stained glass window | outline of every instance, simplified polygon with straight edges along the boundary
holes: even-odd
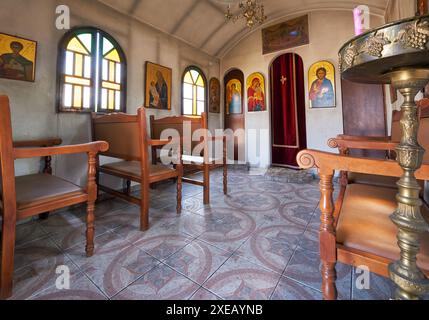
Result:
[[[125,111],[125,80],[126,68],[125,57],[122,50],[115,40],[108,34],[100,30],[93,28],[72,29],[63,39],[60,54],[60,69],[58,73],[60,78],[59,97],[59,111],[91,111],[102,112]]]
[[[206,111],[206,80],[204,75],[201,70],[195,67],[188,67],[185,71],[183,78],[182,89],[182,112],[184,115],[199,116]]]

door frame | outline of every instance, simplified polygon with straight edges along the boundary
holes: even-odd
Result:
[[[240,114],[232,115],[232,118],[239,119],[237,122],[241,122],[242,126],[241,129],[245,130],[246,126],[245,93],[245,77],[243,71],[237,68],[231,68],[224,73],[223,82],[223,87],[224,95],[223,93],[224,98],[223,109],[224,117],[223,115],[224,125],[224,130],[230,129],[228,117],[231,117],[231,115],[228,115],[226,111],[227,107],[226,102],[227,104],[227,94],[226,85],[228,81],[234,78],[241,80],[241,87],[242,85],[241,95],[242,113]],[[239,149],[235,142],[236,139],[234,135],[234,161],[239,161],[238,152]],[[243,141],[244,145],[245,157],[245,163],[247,160],[247,137],[245,136]]]

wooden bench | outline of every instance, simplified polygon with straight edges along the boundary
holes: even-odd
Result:
[[[203,199],[205,204],[210,204],[210,171],[219,167],[223,167],[223,192],[227,195],[227,153],[226,136],[211,137],[207,128],[207,113],[202,113],[201,117],[182,116],[166,117],[161,119],[157,119],[153,116],[150,117],[150,130],[152,139],[160,139],[164,130],[176,130],[180,136],[182,148],[182,158],[185,175],[199,171],[203,171],[203,181],[201,181],[187,177],[183,178],[183,182],[189,183],[203,187],[204,191]],[[184,125],[186,122],[190,127],[190,140],[198,128],[204,130],[200,141],[184,141]],[[210,155],[209,149],[212,141],[222,141],[223,150],[222,157],[217,158]],[[152,146],[152,163],[156,164],[159,160],[158,154],[159,146]],[[200,154],[192,154],[192,150],[201,143],[205,144]],[[186,150],[185,145],[190,146],[191,150]]]

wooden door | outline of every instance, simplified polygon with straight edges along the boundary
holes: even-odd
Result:
[[[243,72],[235,68],[227,73],[224,78],[224,101],[225,129],[230,129],[234,132],[241,129],[245,130],[244,94],[244,76]],[[236,135],[234,138],[234,156],[228,155],[229,160],[245,160],[245,156],[244,154],[239,157],[239,151],[245,152],[245,140],[243,134],[240,140]]]

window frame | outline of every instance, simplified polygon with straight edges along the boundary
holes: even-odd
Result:
[[[108,113],[121,112],[126,113],[127,108],[126,104],[127,96],[127,62],[125,54],[122,48],[116,40],[108,33],[96,27],[85,26],[83,27],[77,27],[73,28],[63,35],[58,45],[57,68],[57,81],[56,104],[58,113],[90,113],[94,112],[101,113]],[[90,33],[92,37],[91,68],[91,81],[93,81],[90,89],[91,93],[90,108],[86,109],[82,108],[68,107],[64,107],[63,102],[63,89],[65,84],[64,77],[66,76],[65,71],[66,56],[67,46],[72,39],[83,33]],[[100,41],[100,57],[97,57],[97,50],[95,50],[97,43],[96,33],[100,34],[101,40],[103,37],[109,40],[117,51],[121,60],[121,87],[120,110],[109,110],[101,108],[102,85],[103,41]],[[95,105],[96,99],[96,85],[98,82],[98,106]],[[96,73],[96,62],[98,58],[98,80]]]
[[[181,80],[181,115],[186,116],[197,117],[201,116],[197,114],[185,114],[184,111],[184,79],[186,75],[189,71],[194,70],[198,72],[202,78],[204,83],[204,91],[205,89],[204,96],[204,110],[203,112],[207,113],[208,105],[208,84],[207,79],[202,69],[194,65],[189,65],[191,66],[186,67],[182,75]]]

